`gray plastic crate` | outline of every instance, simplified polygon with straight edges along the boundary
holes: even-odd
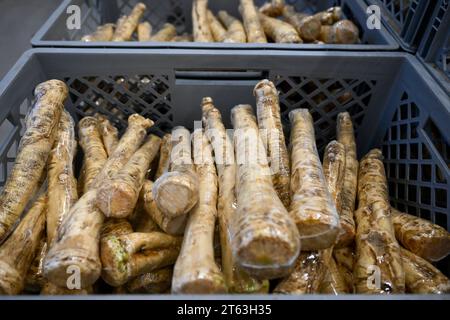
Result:
[[[25,53],[0,84],[0,130],[8,132],[0,137],[0,187],[4,185],[8,170],[12,165],[23,127],[23,119],[32,102],[32,91],[38,83],[52,78],[63,79],[71,90],[66,106],[77,121],[83,116],[99,112],[106,114],[123,130],[126,124],[125,118],[135,111],[156,121],[154,132],[161,134],[176,125],[183,125],[192,129],[195,121],[201,119],[201,97],[211,96],[223,114],[226,126],[230,128],[229,109],[238,103],[256,104],[251,90],[258,81],[265,78],[273,80],[279,91],[283,122],[288,132],[289,126],[287,116],[290,110],[301,107],[310,109],[314,121],[317,143],[321,154],[327,142],[335,137],[336,116],[339,112],[348,111],[352,116],[356,132],[359,157],[375,146],[383,150],[392,204],[399,209],[426,218],[450,230],[450,160],[450,99],[416,58],[406,53],[360,53],[305,51],[269,51],[265,52],[226,50],[175,50],[138,49],[134,50],[114,49],[32,49]],[[450,274],[449,266],[440,266],[445,273]],[[307,295],[294,298],[311,299]],[[346,297],[358,300],[357,295]]]
[[[450,0],[438,0],[430,22],[422,41],[418,53],[419,57],[426,65],[431,72],[442,85],[446,91],[450,94]]]
[[[176,48],[253,49],[330,50],[397,50],[399,45],[384,26],[379,30],[369,30],[366,24],[367,16],[366,12],[367,6],[363,0],[287,0],[286,2],[295,6],[297,10],[311,13],[329,8],[335,5],[342,5],[345,16],[355,22],[360,30],[362,43],[353,45],[281,44],[257,44],[253,43],[239,44],[225,43],[161,42],[139,42],[135,41],[121,42],[85,42],[79,41],[83,35],[93,32],[98,25],[108,22],[115,22],[120,15],[129,13],[138,0],[64,0],[31,40],[33,47],[68,47],[127,48]],[[191,13],[192,0],[140,0],[148,6],[143,18],[150,22],[156,31],[166,22],[171,22],[176,26],[179,33],[187,32],[191,33],[192,28]],[[66,26],[67,8],[72,5],[76,5],[81,8],[82,22],[80,30],[68,30]],[[239,0],[215,0],[208,3],[213,12],[224,9],[237,17],[241,17],[238,11]],[[256,5],[260,5],[266,2],[265,0],[255,0]]]
[[[435,0],[367,0],[367,3],[371,5],[378,5],[381,10],[381,16],[382,20],[388,27],[395,37],[399,42],[401,47],[405,50],[412,53],[416,52],[418,46],[421,40],[428,21],[430,16],[433,11]]]

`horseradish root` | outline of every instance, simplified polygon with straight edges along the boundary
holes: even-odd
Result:
[[[377,149],[373,149],[368,154],[364,156],[359,165],[357,195],[359,208],[369,206],[378,201],[382,202],[387,206],[389,206],[389,197],[386,177],[383,162],[383,156],[381,150]]]
[[[37,199],[14,231],[0,248],[0,294],[17,295],[23,290],[25,283],[25,278],[32,262],[37,249],[40,243],[45,227],[45,218],[47,206],[47,197],[45,193]]]
[[[139,24],[137,28],[138,41],[142,42],[149,41],[150,41],[151,38],[152,28],[151,24],[148,22],[146,21]]]
[[[128,126],[126,131],[120,140],[111,156],[110,156],[100,172],[98,174],[93,182],[92,187],[96,188],[100,187],[103,183],[112,179],[134,154],[146,137],[146,132],[154,123],[150,120],[143,117],[137,114],[133,114],[128,119]]]
[[[405,281],[407,292],[417,294],[439,294],[450,293],[450,280],[435,267],[424,259],[407,250],[402,248],[401,251],[403,266],[405,273]]]
[[[289,5],[285,5],[282,13],[287,22],[293,26],[298,33],[302,40],[312,42],[320,38],[321,26],[320,20],[312,16],[308,16],[300,13],[297,13],[293,7]]]
[[[75,156],[77,144],[75,137],[74,121],[66,110],[61,115],[56,141],[49,158],[48,165],[48,196],[47,229],[47,242],[51,244],[61,222],[67,215],[71,207],[78,200],[77,185],[73,170],[73,160]]]
[[[313,251],[311,252],[302,252],[297,259],[294,271],[280,282],[276,287],[274,291],[275,293],[288,294],[306,294],[319,293],[319,289],[326,272],[326,267],[324,261],[324,253],[322,252]]]
[[[150,41],[159,42],[164,42],[171,41],[176,35],[176,29],[174,25],[170,23],[165,23],[161,29],[155,34],[151,37]]]
[[[103,267],[102,278],[110,285],[115,287],[123,285],[131,279],[169,265],[175,262],[178,255],[182,239],[158,232],[144,233],[139,233],[136,232],[127,234],[108,234],[102,237],[101,244],[101,259]]]
[[[325,294],[332,294],[337,295],[342,294],[346,294],[351,292],[349,287],[337,265],[333,257],[331,257],[326,265],[326,269],[325,273],[324,278],[320,286],[320,293]]]
[[[39,182],[42,175],[55,140],[61,114],[64,108],[64,103],[67,97],[68,89],[64,82],[57,80],[49,80],[36,86],[34,91],[35,101],[30,112],[27,116],[25,127],[25,131],[21,139],[15,162],[4,187],[0,195],[0,244],[5,240],[15,227],[24,209],[36,191]]]
[[[194,161],[196,165],[197,173],[199,181],[199,199],[196,205],[190,213],[186,227],[183,243],[177,260],[175,264],[172,283],[172,293],[179,293],[204,294],[211,293],[224,293],[227,291],[224,279],[222,274],[214,260],[214,250],[213,245],[215,225],[217,214],[217,176],[212,153],[212,149],[206,136],[201,129],[194,132]]]
[[[301,43],[303,42],[296,30],[293,26],[288,23],[282,21],[278,19],[269,17],[263,14],[259,14],[259,18],[264,31],[267,36],[277,43]]]
[[[341,192],[341,204],[339,213],[340,217],[341,227],[336,246],[343,247],[348,245],[354,240],[356,229],[353,215],[355,208],[355,204],[357,188],[358,164],[355,138],[350,114],[347,112],[338,114],[337,120],[337,139],[345,148],[345,167],[344,180]]]
[[[232,109],[231,114],[234,130],[234,144],[237,163],[236,187],[237,201],[237,209],[235,213],[235,222],[233,228],[232,243],[234,257],[239,266],[251,275],[260,279],[270,279],[286,276],[291,271],[300,250],[299,234],[294,222],[278,197],[272,183],[270,169],[267,162],[266,152],[258,132],[257,122],[250,105],[238,105]]]
[[[48,246],[47,248],[47,243],[46,239],[44,231],[37,247],[36,251],[33,255],[34,257],[27,272],[25,280],[24,292],[33,293],[39,293],[46,282],[46,280],[43,275],[43,261],[47,252]]]
[[[132,213],[138,200],[139,194],[141,188],[148,170],[152,161],[156,156],[160,146],[160,138],[154,135],[150,135],[147,140],[122,168],[107,184],[103,184],[97,191],[97,199],[96,203],[99,209],[104,213],[106,217],[123,218],[129,217]]]
[[[138,3],[132,10],[129,16],[127,16],[119,22],[117,24],[115,32],[113,36],[112,41],[129,41],[131,38],[133,33],[136,29],[143,14],[146,8],[146,5],[142,3]]]
[[[156,180],[166,172],[168,171],[170,163],[171,141],[172,137],[171,134],[165,134],[162,139],[161,142],[159,156],[158,165],[157,170],[156,170],[154,179]]]
[[[151,121],[135,114],[129,117],[127,129],[114,151],[93,181],[90,190],[82,196],[79,200],[71,209],[59,228],[57,236],[44,262],[44,273],[47,279],[54,284],[61,287],[66,286],[67,278],[71,275],[67,274],[68,267],[78,266],[80,273],[80,282],[81,288],[88,288],[97,280],[101,272],[101,265],[99,251],[100,230],[104,220],[104,214],[96,207],[97,188],[106,183],[124,166],[139,147],[145,138],[147,129],[152,125]]]
[[[266,2],[264,5],[259,8],[259,12],[270,17],[276,17],[282,15],[283,10],[285,6],[285,1],[283,0],[271,0],[270,2]]]
[[[429,261],[438,261],[447,256],[450,252],[450,234],[443,228],[427,220],[405,213],[400,212],[392,207],[392,219],[397,240],[406,248],[413,253]]]
[[[83,36],[80,41],[89,42],[98,42],[102,41],[107,42],[112,40],[114,33],[114,24],[110,23],[106,23],[108,24],[101,25],[97,27],[96,31],[91,34]]]
[[[247,42],[246,32],[242,23],[236,18],[230,15],[225,11],[218,11],[218,17],[223,24],[227,29],[227,31],[223,42],[230,43],[243,43]]]
[[[260,21],[258,12],[254,4],[253,0],[240,0],[240,5],[239,9],[241,14],[243,18],[243,22],[244,26],[247,36],[248,42],[253,43],[267,43],[267,39],[265,35],[263,27]]]
[[[197,202],[198,198],[198,185],[197,176],[192,161],[191,152],[190,133],[185,127],[175,127],[172,132],[172,136],[171,161],[169,171],[156,180],[153,187],[153,199],[163,214],[170,218],[186,215],[194,206]]]
[[[153,220],[158,226],[162,230],[167,233],[171,235],[182,235],[184,231],[187,220],[187,215],[176,216],[174,217],[169,217],[163,214],[158,208],[153,198],[152,190],[153,186],[153,182],[146,180],[143,184],[140,194],[140,200],[142,203],[143,209],[149,219]]]
[[[328,188],[340,218],[340,230],[338,236],[337,242],[340,246],[344,246],[350,243],[354,239],[355,229],[353,214],[350,218],[341,215],[342,207],[342,192],[344,185],[346,162],[345,146],[337,141],[332,141],[327,146],[325,150],[323,162],[323,169]]]
[[[339,232],[339,217],[327,186],[316,146],[313,122],[311,115],[307,109],[297,109],[290,112],[289,117],[292,125],[291,138],[291,190],[292,198],[290,214],[294,219],[300,234],[302,243],[302,250],[316,250],[325,249],[333,246]]]
[[[78,129],[79,142],[84,154],[84,160],[82,170],[83,174],[83,178],[78,180],[83,180],[82,193],[84,194],[91,188],[94,180],[105,164],[108,157],[104,147],[98,127],[98,120],[93,117],[85,117],[79,121],[78,125],[79,131]]]
[[[314,15],[314,17],[320,21],[322,25],[331,25],[340,20],[341,20],[342,15],[342,11],[341,7],[332,7],[324,11],[320,12]]]
[[[206,96],[202,101],[202,118],[205,129],[205,133],[209,139],[215,155],[215,161],[218,173],[218,183],[219,189],[217,210],[218,208],[219,236],[220,236],[222,268],[224,275],[226,284],[229,292],[238,293],[247,293],[268,292],[268,281],[260,281],[250,276],[240,269],[233,257],[232,248],[232,225],[234,221],[236,204],[235,188],[236,178],[236,166],[232,141],[228,135],[222,121],[221,115],[219,111],[213,104],[213,100]]]
[[[257,116],[260,133],[264,146],[267,152],[267,156],[271,164],[272,178],[274,187],[279,197],[286,208],[288,208],[290,203],[290,192],[289,188],[290,180],[290,170],[289,155],[286,147],[284,134],[281,119],[278,93],[273,83],[267,80],[261,80],[255,87],[253,92],[256,99]]]
[[[151,272],[143,274],[125,284],[125,287],[128,293],[137,294],[160,294],[164,293],[168,290],[170,290],[172,279],[173,271],[171,267],[167,267],[169,268],[164,268]]]
[[[211,32],[213,36],[215,42],[222,42],[225,40],[226,34],[226,30],[222,25],[215,15],[209,10],[207,10],[207,17]]]
[[[336,22],[333,26],[323,25],[321,28],[320,36],[320,40],[328,44],[356,44],[359,40],[359,30],[353,22],[349,20],[344,20]]]
[[[108,119],[108,118],[100,114],[96,114],[96,118],[98,122],[98,129],[103,141],[104,147],[106,151],[108,156],[111,156],[114,150],[117,145],[119,140],[118,135],[118,130]]]
[[[405,290],[405,276],[401,260],[400,247],[395,239],[394,232],[390,215],[390,207],[381,201],[376,201],[367,206],[360,207],[355,213],[357,227],[356,234],[356,259],[353,271],[355,289],[356,293],[387,294],[403,293]]]
[[[207,14],[207,10],[208,0],[194,0],[192,6],[192,19],[194,42],[214,42],[213,35],[210,28],[209,20]]]

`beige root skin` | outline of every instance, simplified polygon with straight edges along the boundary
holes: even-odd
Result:
[[[271,0],[270,2],[266,2],[264,5],[259,8],[259,12],[270,17],[276,17],[282,15],[283,10],[285,6],[285,1],[283,0]]]
[[[136,29],[143,14],[146,8],[146,5],[142,3],[138,3],[132,10],[129,16],[124,17],[126,18],[121,18],[117,24],[116,29],[113,36],[112,41],[129,41],[131,38],[133,33]]]
[[[209,24],[211,32],[213,36],[215,42],[222,42],[225,40],[226,34],[226,30],[214,14],[209,10],[207,10],[207,17]]]
[[[282,21],[278,19],[269,17],[263,14],[259,14],[260,21],[264,31],[267,36],[277,43],[302,43],[302,40],[293,26],[288,23]]]
[[[83,36],[80,41],[89,42],[100,42],[102,41],[107,42],[112,40],[114,33],[114,27],[115,25],[111,23],[108,23],[97,27],[96,31],[91,34]]]
[[[171,218],[172,217],[168,217],[161,212],[154,201],[152,193],[153,184],[154,183],[148,180],[144,182],[141,190],[140,197],[145,215],[147,219],[155,222],[159,228],[165,232],[171,235],[183,235],[187,220],[187,215],[183,215]],[[138,229],[135,231],[143,231]]]
[[[359,39],[359,31],[355,24],[349,20],[343,20],[338,22],[331,26],[325,25],[322,26],[320,34],[320,40],[328,44],[354,44],[358,43]]]
[[[166,172],[168,171],[170,163],[171,143],[172,138],[171,134],[165,134],[162,139],[161,141],[158,164],[154,179],[156,180],[160,177]]]
[[[94,293],[93,287],[92,286],[85,289],[70,289],[66,287],[59,287],[51,283],[47,282],[43,287],[40,293],[42,295],[54,295],[52,296],[61,295],[86,295]]]
[[[155,181],[152,191],[154,200],[159,210],[169,218],[173,218],[185,215],[192,209],[197,202],[198,198],[198,178],[192,161],[190,137],[190,132],[183,127],[175,127],[172,132],[172,147],[169,172],[167,172]]]
[[[172,40],[176,35],[176,29],[174,25],[169,23],[165,23],[161,29],[155,34],[151,37],[150,41],[159,42],[165,42],[172,41]]]
[[[356,151],[356,145],[353,126],[349,112],[339,113],[337,120],[337,139],[345,148],[345,169],[343,185],[341,191],[341,202],[340,211],[341,231],[338,237],[337,247],[344,247],[350,244],[355,237],[356,229],[353,213],[355,209],[356,192],[357,192],[358,163]]]
[[[92,184],[98,174],[102,169],[107,160],[107,154],[104,147],[98,127],[98,120],[93,117],[86,117],[81,119],[78,125],[79,130],[78,133],[80,145],[84,153],[83,168],[82,166],[83,177],[78,180],[83,181],[82,193],[85,194],[92,186]]]
[[[192,6],[192,16],[193,32],[194,42],[214,42],[214,38],[212,33],[208,19],[207,12],[208,0],[194,0]]]
[[[320,286],[324,278],[326,271],[326,266],[324,262],[324,253],[322,252],[313,251],[311,252],[302,252],[297,259],[295,267],[292,273],[282,280],[275,288],[274,293],[285,294],[308,294],[319,293]]]
[[[407,292],[417,294],[441,294],[450,293],[450,280],[435,267],[424,259],[407,250],[402,248],[401,251],[403,265],[405,272],[405,281]]]
[[[108,159],[102,169],[98,174],[92,184],[92,188],[99,188],[105,181],[110,181],[129,160],[143,142],[146,136],[146,132],[154,123],[150,120],[143,117],[137,114],[133,114],[128,119],[128,127],[125,133],[120,140],[112,155]]]
[[[289,115],[292,127],[291,136],[291,191],[292,197],[290,214],[293,217],[301,236],[302,246],[302,250],[317,250],[329,248],[334,245],[339,231],[339,217],[327,186],[321,163],[319,158],[315,141],[314,127],[312,117],[307,109],[297,109],[292,111]]]
[[[334,248],[333,253],[333,257],[336,263],[336,265],[350,293],[354,293],[353,274],[353,270],[355,258],[355,253],[353,248],[349,247],[345,247],[341,248]]]
[[[244,26],[238,19],[230,15],[225,11],[218,11],[218,17],[225,27],[226,27],[227,31],[223,42],[230,43],[243,43],[247,42],[247,38]]]
[[[221,115],[218,109],[214,106],[211,98],[205,97],[202,101],[202,120],[208,137],[214,151],[218,177],[219,192],[218,197],[218,211],[219,233],[221,248],[221,263],[228,291],[234,293],[268,293],[269,285],[267,280],[261,281],[250,276],[239,268],[233,256],[232,249],[232,236],[233,232],[232,228],[235,217],[236,205],[235,187],[236,181],[236,166],[233,145],[231,138],[229,137],[223,124]]]
[[[411,215],[404,213],[392,208],[393,217],[392,218],[393,223],[397,240],[407,249],[417,255],[429,261],[438,261],[447,256],[450,252],[450,234],[443,228],[427,220]]]
[[[324,11],[320,12],[314,15],[314,17],[320,21],[322,25],[332,25],[342,19],[342,11],[341,7],[332,7]]]
[[[231,113],[233,125],[235,130],[234,143],[237,166],[236,184],[237,206],[233,228],[232,243],[234,257],[239,266],[251,275],[259,279],[271,279],[286,276],[292,270],[300,249],[300,244],[298,231],[293,220],[278,197],[272,183],[270,168],[268,166],[266,154],[261,138],[259,137],[257,123],[250,105],[238,105],[232,109]]]
[[[282,13],[287,22],[293,26],[298,33],[301,39],[307,42],[312,42],[320,38],[321,26],[320,20],[313,16],[308,16],[303,14],[297,13],[293,7],[289,5],[285,5]]]
[[[77,184],[73,170],[73,161],[76,151],[77,143],[75,139],[75,135],[74,122],[68,112],[64,111],[61,115],[57,137],[49,158],[48,165],[48,194],[47,231],[47,242],[51,244],[61,222],[67,215],[71,207],[78,199]]]
[[[337,240],[338,246],[339,247],[345,246],[349,244],[353,241],[355,234],[355,226],[352,213],[350,217],[342,214],[342,192],[344,187],[346,160],[345,146],[337,141],[332,141],[327,146],[325,150],[323,162],[323,169],[328,188],[331,195],[337,211],[340,217],[340,229]]]
[[[139,23],[138,27],[137,28],[138,41],[143,42],[150,41],[151,37],[152,29],[152,27],[150,23],[146,21],[146,22]]]
[[[45,193],[37,199],[14,231],[2,245],[0,248],[0,294],[13,295],[19,294],[23,289],[25,285],[25,278],[36,253],[45,229],[45,218],[47,207],[47,197]]]
[[[384,202],[378,201],[370,204],[369,206],[361,207],[355,212],[357,226],[356,239],[356,259],[353,271],[355,290],[356,293],[380,294],[387,294],[404,293],[405,289],[405,276],[401,260],[400,247],[395,238],[391,218],[390,208]],[[374,284],[369,286],[372,275],[375,271],[374,266],[379,270],[380,282],[379,288]]]
[[[126,292],[134,294],[162,294],[169,290],[170,290],[173,272],[172,268],[171,267],[167,268],[164,268],[148,273],[141,275],[125,284]]]
[[[47,243],[46,238],[44,233],[35,252],[35,253],[29,269],[26,276],[24,290],[25,292],[38,293],[40,292],[42,287],[45,285],[46,281],[43,275],[43,261],[47,252]]]
[[[358,185],[357,190],[358,204],[360,208],[370,205],[378,201],[382,202],[388,206],[389,204],[389,196],[383,161],[383,156],[381,150],[377,149],[373,149],[361,159],[358,172]]]
[[[351,292],[349,287],[333,257],[331,257],[329,261],[326,265],[326,269],[324,278],[320,286],[320,293],[325,294],[334,294],[332,295],[346,294]]]
[[[163,267],[173,264],[177,258],[182,239],[158,232],[144,233],[139,233],[135,232],[121,235],[110,234],[103,237],[100,244],[101,248],[101,259],[103,268],[102,277],[109,285],[116,287],[123,285],[131,279],[143,274],[148,273]]]
[[[108,118],[100,114],[96,114],[96,118],[98,121],[98,129],[103,141],[104,148],[108,156],[111,156],[118,143],[119,139],[118,129],[108,120]]]
[[[243,18],[243,22],[247,37],[248,43],[267,43],[267,39],[265,35],[263,27],[260,21],[259,15],[254,4],[253,0],[240,0],[240,5],[239,10]]]
[[[26,120],[25,131],[21,139],[15,162],[4,187],[0,194],[0,244],[6,239],[16,226],[23,211],[37,189],[39,182],[47,163],[48,158],[56,137],[61,114],[64,108],[64,103],[67,97],[68,89],[64,82],[57,80],[49,80],[36,86],[34,93],[36,99]]]
[[[151,121],[136,114],[129,117],[127,130],[119,142],[114,152],[104,165],[102,169],[92,183],[92,189],[85,193],[71,209],[59,228],[57,236],[44,262],[44,273],[47,279],[56,285],[62,287],[66,286],[66,282],[68,277],[67,268],[74,265],[78,266],[80,270],[81,288],[88,288],[97,280],[101,272],[101,265],[99,251],[100,230],[104,220],[104,214],[96,207],[97,188],[106,183],[124,166],[139,147],[145,138],[147,129],[152,125]]]
[[[199,182],[199,199],[196,205],[190,213],[181,249],[180,254],[175,264],[172,282],[172,293],[178,293],[202,294],[213,293],[225,293],[227,290],[222,272],[219,269],[214,259],[214,249],[213,244],[215,224],[217,216],[217,176],[212,153],[212,148],[202,130],[197,130],[194,134],[194,139],[193,143],[195,151],[194,156]]]
[[[106,217],[122,218],[126,218],[130,216],[134,210],[138,201],[139,193],[150,165],[152,161],[156,156],[160,146],[160,138],[154,135],[150,135],[146,142],[143,145],[130,159],[126,164],[108,183],[101,186],[98,190],[96,203],[99,209],[104,213]]]
[[[278,92],[273,83],[267,80],[263,80],[256,85],[253,93],[256,98],[256,103],[258,123],[262,140],[265,148],[267,152],[267,156],[271,165],[273,185],[279,197],[286,208],[289,208],[290,202],[290,169],[289,156],[286,145],[281,119]]]

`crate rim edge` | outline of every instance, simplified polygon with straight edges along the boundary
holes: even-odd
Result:
[[[281,44],[271,43],[267,44],[247,43],[243,44],[231,43],[192,43],[188,42],[184,43],[159,42],[153,43],[154,45],[147,47],[143,44],[150,42],[87,42],[68,40],[41,40],[50,30],[58,18],[73,0],[64,0],[53,12],[33,36],[30,42],[33,48],[39,48],[51,47],[66,48],[127,48],[162,48],[171,49],[175,48],[196,49],[201,50],[207,48],[213,49],[217,48],[224,50],[234,48],[234,50],[262,50],[266,49],[273,50],[292,50],[297,49],[299,45],[301,50],[315,50],[319,47],[321,50],[352,51],[358,50],[365,51],[397,51],[402,49],[398,39],[393,35],[391,30],[382,21],[380,30],[386,38],[387,44],[363,44],[343,45],[342,48],[335,49],[333,44],[325,44],[321,45],[315,44]],[[357,5],[361,5],[367,8],[368,4],[363,0],[359,0]]]

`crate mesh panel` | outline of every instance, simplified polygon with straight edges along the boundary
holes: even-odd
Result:
[[[413,15],[418,5],[419,0],[377,0],[376,2],[384,8],[391,16],[395,20],[398,25],[398,28],[402,29],[402,28],[406,27],[407,22],[409,21],[409,17]]]
[[[389,128],[386,133],[383,144],[383,154],[385,158],[385,167],[388,180],[391,202],[397,209],[435,222],[448,230],[450,226],[450,222],[447,218],[450,202],[450,187],[449,168],[441,164],[449,164],[450,147],[432,120],[428,118],[428,114],[410,99],[406,93],[401,98],[400,104],[393,117]]]
[[[66,78],[65,81],[69,87],[71,107],[73,112],[78,118],[94,115],[97,112],[108,116],[113,123],[118,127],[121,132],[126,128],[128,118],[132,113],[137,113],[154,121],[155,124],[151,131],[160,135],[171,130],[173,118],[172,113],[171,93],[168,76],[161,74],[155,74],[153,75],[136,75],[130,76],[126,75],[101,77],[97,76],[87,77]]]
[[[356,135],[365,115],[366,110],[370,102],[376,81],[372,80],[344,79],[316,79],[308,77],[280,76],[274,76],[274,82],[280,94],[280,105],[282,120],[286,131],[290,126],[288,116],[290,111],[297,108],[306,108],[310,110],[314,122],[317,147],[321,155],[327,143],[336,138],[336,120],[338,113],[347,111],[352,115]],[[285,134],[289,137],[289,131]]]
[[[17,108],[12,108],[11,112],[1,124],[0,129],[1,134],[0,139],[0,191],[2,191],[6,181],[6,177],[8,176],[14,164],[21,136],[23,135],[25,128],[25,119],[27,114],[31,107],[32,101],[32,96],[30,93],[30,97],[24,99]]]

